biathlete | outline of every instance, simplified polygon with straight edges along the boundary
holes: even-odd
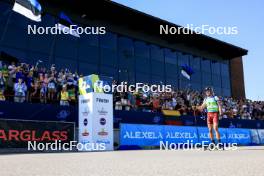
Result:
[[[197,108],[201,111],[203,111],[206,107],[207,111],[207,124],[209,131],[209,135],[211,142],[211,143],[216,144],[214,139],[213,132],[213,128],[214,130],[216,135],[217,143],[219,148],[222,148],[220,140],[220,134],[218,128],[219,120],[219,116],[222,116],[222,108],[221,103],[218,97],[214,95],[213,89],[210,87],[206,87],[205,90],[206,97],[204,100],[202,105]]]

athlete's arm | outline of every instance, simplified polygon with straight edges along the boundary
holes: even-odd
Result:
[[[219,110],[219,114],[221,117],[223,113],[222,108],[222,104],[220,100],[217,101]]]
[[[206,102],[204,101],[202,105],[197,107],[197,108],[199,111],[203,111],[206,107]]]

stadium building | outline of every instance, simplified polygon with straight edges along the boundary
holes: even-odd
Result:
[[[59,0],[55,1],[49,0],[39,0],[44,10],[41,23],[32,21],[19,14],[12,11],[13,3],[15,3],[8,0],[0,1],[0,40],[1,62],[9,62],[13,60],[33,64],[40,60],[48,67],[52,64],[55,64],[57,68],[66,68],[84,75],[95,73],[106,76],[110,76],[119,81],[127,81],[130,83],[141,82],[155,84],[171,84],[176,88],[183,89],[189,87],[196,90],[202,90],[204,86],[212,85],[217,95],[232,96],[235,98],[245,97],[242,56],[247,55],[247,50],[241,48],[204,35],[192,34],[194,35],[160,35],[160,25],[178,26],[169,22],[146,14],[113,2],[106,0],[89,2],[78,0]],[[105,27],[107,34],[93,35],[81,35],[80,38],[69,35],[53,35],[49,34],[39,35],[27,35],[28,25],[35,25],[45,27],[53,27],[58,21],[58,13],[63,12],[69,16],[73,22],[79,26]],[[181,76],[181,66],[185,64],[189,65],[195,71],[190,81]],[[99,28],[93,28],[94,31]]]

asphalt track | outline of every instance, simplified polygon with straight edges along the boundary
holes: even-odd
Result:
[[[176,175],[186,176],[264,176],[264,147],[242,147],[235,151],[198,151],[194,150],[184,151],[183,150],[177,151],[144,150],[138,151],[126,151],[104,152],[76,153],[45,153],[23,154],[0,154],[0,176],[153,176],[157,175],[162,176],[178,176]]]

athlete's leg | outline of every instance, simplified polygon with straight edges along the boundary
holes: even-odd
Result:
[[[213,124],[209,123],[208,124],[209,135],[211,142],[215,143],[214,142],[213,135]]]
[[[218,128],[219,121],[218,114],[219,113],[214,113],[213,118],[213,127],[216,134],[216,138],[218,143],[220,143],[220,134]]]
[[[214,143],[213,134],[213,122],[212,113],[208,112],[210,113],[207,113],[207,124],[209,132],[209,136],[212,143]]]
[[[218,123],[214,123],[213,126],[216,136],[216,138],[219,144],[220,140],[220,134],[218,128]]]

